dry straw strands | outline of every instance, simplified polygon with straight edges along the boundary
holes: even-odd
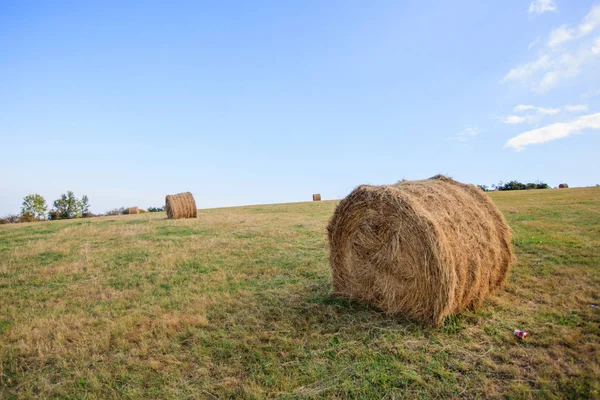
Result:
[[[190,192],[186,192],[173,195],[167,195],[165,200],[167,217],[170,219],[191,218],[197,218],[197,210],[195,201],[193,196]]]
[[[562,188],[569,188],[568,184],[566,183],[562,183],[557,187]]]
[[[313,194],[313,201],[321,201],[321,195],[317,193],[318,194]]]
[[[138,214],[139,212],[139,208],[137,207],[129,207],[128,210],[128,214]]]
[[[439,175],[426,180],[402,182],[388,186],[360,186],[339,203],[328,225],[331,270],[334,292],[339,295],[364,301],[388,313],[401,313],[428,324],[439,325],[446,316],[457,313],[469,306],[478,304],[489,292],[503,284],[514,258],[510,240],[511,234],[503,216],[484,192],[472,185],[463,184]]]

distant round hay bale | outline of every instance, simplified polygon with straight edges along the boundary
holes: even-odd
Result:
[[[321,195],[317,193],[318,194],[313,194],[313,201],[321,201]]]
[[[557,187],[562,188],[569,188],[568,184],[566,183],[562,183]]]
[[[170,219],[193,218],[197,218],[197,209],[195,201],[193,196],[190,192],[186,192],[173,195],[167,195],[165,200],[167,217]]]
[[[139,212],[139,208],[137,207],[130,207],[129,206],[127,214],[128,213],[129,214],[138,214]]]
[[[488,196],[475,186],[463,184],[439,175],[426,180],[402,182],[388,186],[361,185],[339,203],[328,225],[331,269],[334,293],[341,296],[361,300],[388,313],[401,313],[428,324],[439,325],[445,318],[481,301],[489,292],[503,284],[514,258],[511,243],[511,232],[503,216]]]

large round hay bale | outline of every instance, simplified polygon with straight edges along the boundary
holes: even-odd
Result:
[[[562,183],[557,187],[562,188],[569,188],[568,184],[566,183]]]
[[[321,201],[321,195],[317,193],[318,194],[313,194],[313,201]]]
[[[510,229],[503,216],[486,194],[473,185],[466,185],[440,175],[427,180],[402,182],[388,186],[360,186],[339,203],[328,225],[331,269],[334,293],[341,296],[360,300],[389,313],[401,313],[425,323],[439,325],[445,318],[481,301],[485,295],[503,283],[513,260]]]
[[[139,212],[139,208],[137,207],[130,207],[129,206],[127,214],[128,213],[129,214],[138,214]]]
[[[168,219],[197,218],[197,210],[195,200],[193,196],[190,192],[186,192],[173,195],[167,195],[165,202],[165,208]]]

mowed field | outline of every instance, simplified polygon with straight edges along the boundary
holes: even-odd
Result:
[[[326,225],[337,202],[331,201],[202,210],[196,220],[169,220],[161,213],[0,226],[0,398],[101,398],[447,398],[600,398],[600,309],[591,306],[600,303],[600,188],[491,193],[492,198],[504,213],[514,231],[513,242],[517,259],[506,285],[479,308],[448,319],[441,328],[423,327],[400,316],[389,316],[361,304],[331,297],[330,290]],[[515,328],[526,329],[531,335],[523,341],[512,335]]]

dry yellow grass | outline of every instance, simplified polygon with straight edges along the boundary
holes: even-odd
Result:
[[[162,213],[0,226],[0,398],[202,398],[225,397],[250,398],[276,397],[301,398],[436,398],[477,397],[594,398],[600,388],[600,313],[590,305],[600,303],[600,188],[492,193],[514,231],[513,242],[518,259],[504,288],[477,309],[447,320],[440,329],[425,328],[400,317],[390,317],[365,306],[331,297],[325,227],[337,202],[329,201],[199,211],[201,219],[168,220]],[[526,328],[532,336],[521,342],[512,335],[513,328]]]

